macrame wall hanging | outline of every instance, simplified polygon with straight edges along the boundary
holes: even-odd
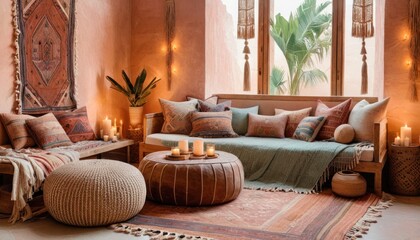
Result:
[[[410,72],[410,82],[411,80],[410,89],[410,101],[418,101],[418,98],[416,82],[420,75],[419,71],[420,71],[419,67],[420,61],[420,0],[410,0],[409,7],[409,26],[411,34],[410,44],[410,48],[411,62],[412,62]]]
[[[166,52],[167,50],[166,58],[167,70],[168,86],[168,90],[171,90],[172,80],[172,74],[173,52],[173,43],[175,35],[175,1],[173,0],[165,0],[166,2],[166,16],[165,25],[166,35],[167,47]]]
[[[368,90],[368,72],[367,68],[368,68],[366,60],[368,60],[366,56],[367,52],[365,46],[365,39],[374,36],[373,15],[373,0],[354,0],[353,4],[352,19],[352,36],[355,37],[362,38],[362,50],[361,48],[362,62],[363,60],[361,74],[362,74],[361,87],[361,94],[367,94]]]
[[[255,35],[254,24],[254,0],[238,0],[238,15],[237,38],[240,39],[245,39],[245,45],[243,51],[245,55],[244,76],[244,82],[243,91],[250,91],[250,68],[248,60],[249,59],[250,49],[248,45],[248,39],[252,39]]]
[[[13,5],[13,13],[16,40],[15,43],[17,51],[15,61],[17,67],[16,72],[16,111],[19,113],[40,114],[52,111],[57,111],[68,110],[76,108],[74,69],[75,65],[74,54],[75,0],[14,0]]]

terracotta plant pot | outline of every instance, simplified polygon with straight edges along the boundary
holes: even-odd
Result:
[[[333,176],[332,181],[332,191],[336,194],[340,196],[347,197],[356,197],[363,196],[366,192],[367,185],[366,181],[363,176],[356,172],[346,170],[338,172]]]
[[[142,119],[143,107],[129,107],[129,113],[130,125],[133,129],[141,127],[142,121]]]

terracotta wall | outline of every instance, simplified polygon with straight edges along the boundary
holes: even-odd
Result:
[[[141,68],[147,68],[149,77],[157,76],[162,79],[158,86],[149,98],[149,102],[145,107],[144,112],[155,112],[160,111],[160,106],[157,98],[164,98],[179,101],[183,101],[187,95],[191,95],[200,98],[204,97],[205,89],[205,1],[176,0],[176,30],[174,43],[175,47],[174,51],[172,89],[169,92],[166,69],[165,12],[165,1],[145,0],[141,1],[132,1],[132,35],[131,42],[132,46],[131,65],[132,74],[138,74]]]
[[[110,89],[105,79],[106,74],[117,77],[121,75],[121,69],[128,69],[131,51],[130,47],[131,25],[131,1],[95,0],[88,1],[77,1],[77,25],[76,29],[77,45],[76,49],[78,58],[76,75],[78,106],[87,106],[91,123],[96,129],[100,128],[96,123],[106,115],[123,119],[128,124],[127,102],[116,92]],[[13,33],[11,9],[12,1],[1,1],[0,13],[1,17],[0,22],[0,80],[1,86],[0,91],[1,101],[0,112],[11,112],[14,104],[14,74],[13,55],[15,51],[13,45]]]
[[[391,97],[391,101],[388,109],[389,131],[389,136],[392,140],[395,136],[396,132],[399,132],[401,126],[406,123],[412,127],[413,135],[413,142],[417,144],[420,131],[420,102],[411,102],[408,97],[410,88],[409,75],[409,67],[406,63],[409,59],[409,40],[404,41],[404,34],[409,33],[408,26],[408,10],[409,0],[403,0],[399,1],[386,1],[385,32],[385,49],[384,60],[385,64],[384,69],[384,92],[386,97]],[[417,83],[417,88],[420,94],[420,87]]]

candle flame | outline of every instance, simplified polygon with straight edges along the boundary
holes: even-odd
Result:
[[[105,120],[108,120],[108,116],[106,116]]]

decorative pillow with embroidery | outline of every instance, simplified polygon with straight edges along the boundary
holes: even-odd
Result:
[[[204,100],[201,100],[207,103],[215,104],[215,106],[218,102],[218,96],[212,96]],[[188,96],[186,97],[187,101],[194,100],[199,100],[199,99],[194,97]]]
[[[3,125],[5,129],[13,147],[16,150],[27,147],[32,147],[36,146],[36,144],[30,133],[27,131],[26,124],[26,120],[30,119],[34,119],[35,117],[28,115],[18,114],[2,113],[0,116]]]
[[[317,135],[317,139],[322,140],[329,139],[334,137],[334,132],[337,127],[348,122],[348,118],[349,116],[352,100],[351,98],[331,108],[326,105],[320,100],[318,100],[317,107],[315,111],[315,116],[322,116],[326,117],[325,123]]]
[[[284,135],[288,116],[286,115],[278,115],[270,116],[258,115],[250,113],[248,116],[249,117],[248,122],[248,130],[246,136],[267,137],[279,138],[283,138],[286,136]]]
[[[349,119],[349,124],[354,128],[355,134],[354,140],[359,142],[364,141],[373,142],[374,123],[380,121],[386,117],[387,107],[390,97],[385,99],[371,104],[365,100],[358,102],[353,108],[350,114]]]
[[[95,134],[93,130],[90,125],[87,113],[86,107],[82,107],[71,112],[54,112],[55,116],[61,125],[72,142],[76,142],[88,140],[95,140],[96,138]]]
[[[192,128],[191,123],[191,114],[197,111],[196,107],[198,103],[197,99],[192,100],[184,102],[175,102],[163,99],[159,99],[162,108],[162,112],[164,117],[164,121],[161,132],[163,133],[182,134],[189,134]]]
[[[237,137],[239,136],[233,131],[232,124],[232,111],[224,111],[222,112],[196,112],[192,113],[191,119],[192,125],[192,130],[190,134],[191,137],[216,138]]]
[[[299,124],[296,129],[294,133],[293,138],[301,140],[310,142],[314,141],[317,135],[324,123],[326,118],[323,116],[308,116],[310,117],[305,117]]]
[[[48,113],[40,117],[26,120],[27,125],[30,133],[37,143],[41,148],[46,149],[62,146],[67,146],[72,145],[71,141],[64,130],[61,125],[52,113]]]
[[[280,109],[275,109],[275,113],[276,115],[280,114],[287,115],[288,117],[288,121],[286,127],[285,133],[285,137],[291,138],[293,135],[297,127],[303,118],[309,116],[312,109],[311,107],[303,109],[292,111]]]

